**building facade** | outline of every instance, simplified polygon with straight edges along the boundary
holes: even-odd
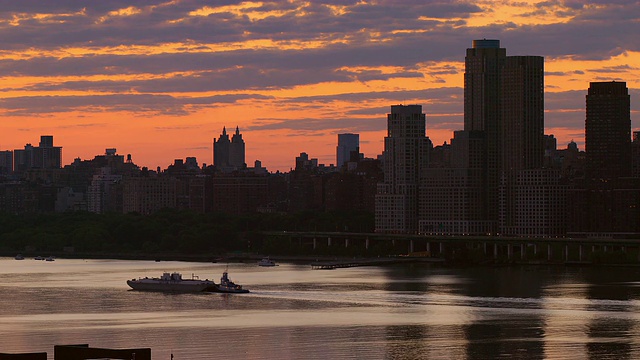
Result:
[[[122,212],[122,196],[120,183],[122,179],[122,175],[117,175],[111,174],[110,168],[106,167],[101,169],[99,174],[94,175],[87,189],[87,210],[94,213],[117,212]]]
[[[351,156],[354,151],[357,155],[359,152],[359,134],[346,133],[344,134],[338,134],[338,141],[336,159],[336,165],[338,169],[341,169],[343,165],[351,160]]]
[[[419,208],[418,204],[421,174],[428,168],[428,155],[433,143],[426,136],[426,116],[422,111],[422,105],[393,105],[387,117],[387,125],[388,133],[384,140],[383,165],[384,181],[377,185],[375,213],[375,224],[376,232],[389,233],[418,233]]]
[[[213,165],[219,170],[223,172],[228,172],[243,169],[246,167],[245,158],[245,143],[240,132],[238,126],[230,140],[229,136],[226,131],[226,127],[223,127],[223,131],[218,140],[214,139],[213,142]]]
[[[0,151],[0,175],[9,175],[13,173],[13,151],[9,150],[4,150],[6,151]]]
[[[533,200],[521,195],[521,190],[533,173],[537,174],[534,178],[542,177],[548,180],[549,187],[554,182],[555,174],[537,175],[544,166],[545,152],[544,121],[544,58],[539,56],[507,56],[506,49],[500,47],[499,40],[474,40],[472,49],[467,49],[465,61],[465,131],[477,132],[483,140],[482,148],[469,149],[480,153],[468,155],[478,160],[482,167],[481,187],[485,193],[480,197],[483,203],[484,224],[489,224],[489,234],[511,233],[524,235],[532,231],[522,229],[518,231],[518,226],[525,226],[520,220],[530,215],[531,201],[543,201],[539,199]],[[543,202],[555,202],[558,208],[563,208],[564,198],[550,199]],[[539,232],[557,234],[555,230],[547,229]],[[553,225],[553,229],[560,229],[563,227]]]
[[[632,167],[631,154],[631,129],[630,106],[630,96],[625,82],[591,82],[586,97],[585,142],[586,156],[586,174],[588,178],[597,179],[611,179],[630,176]]]
[[[53,146],[53,136],[49,135],[42,135],[38,148],[26,143],[24,149],[18,149],[14,150],[14,170],[16,173],[21,174],[31,169],[60,169],[62,165],[62,147]]]

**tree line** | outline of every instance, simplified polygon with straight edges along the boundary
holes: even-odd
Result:
[[[277,253],[291,253],[292,249],[279,248],[260,234],[265,231],[335,231],[372,232],[374,228],[374,214],[367,212],[303,212],[292,214],[274,213],[237,216],[221,213],[200,213],[171,209],[165,209],[150,215],[112,213],[100,214],[84,212],[14,214],[0,212],[0,252],[6,255],[22,252],[36,252],[44,254],[59,254],[65,249],[82,254],[120,254],[124,255],[147,254],[182,254],[187,255],[222,254],[230,252],[259,252],[267,250]]]

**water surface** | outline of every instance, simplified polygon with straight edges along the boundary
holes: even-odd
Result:
[[[61,259],[51,262],[0,258],[0,352],[48,352],[53,359],[53,345],[86,343],[94,347],[117,348],[151,347],[154,359],[211,359],[245,358],[314,359],[320,358],[349,359],[640,359],[640,270],[635,268],[513,267],[446,268],[437,266],[407,265],[312,271],[309,265],[282,264],[273,268],[259,267],[255,264],[228,264],[230,277],[253,292],[249,294],[172,294],[132,291],[126,284],[127,279],[142,276],[158,276],[165,271],[180,271],[185,278],[193,275],[218,281],[227,264],[175,262]]]

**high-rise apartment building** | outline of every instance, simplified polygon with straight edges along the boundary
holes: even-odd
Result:
[[[122,179],[122,175],[117,175],[111,174],[111,169],[108,167],[104,167],[100,169],[99,174],[95,174],[92,179],[91,183],[87,188],[86,199],[87,197],[87,211],[95,213],[100,213],[121,211],[121,201],[119,201],[122,195],[122,194],[116,190],[120,190],[119,184]]]
[[[388,133],[384,140],[383,164],[384,174],[384,182],[380,183],[377,188],[375,212],[376,232],[393,233],[416,233],[418,229],[418,204],[421,173],[427,169],[429,151],[432,146],[431,142],[426,135],[426,117],[420,105],[393,105],[387,119]]]
[[[585,143],[585,165],[584,178],[578,180],[570,193],[570,223],[569,232],[572,236],[609,237],[622,237],[637,236],[640,232],[640,179],[633,177],[633,145],[631,141],[630,96],[625,82],[610,81],[612,82],[591,82],[586,97]]]
[[[482,158],[483,168],[482,187],[485,193],[482,197],[485,220],[492,224],[490,233],[500,233],[500,227],[516,228],[515,219],[520,217],[516,212],[525,206],[516,203],[520,197],[515,196],[517,180],[524,178],[518,173],[525,170],[541,169],[544,164],[544,58],[539,56],[506,56],[506,49],[500,47],[500,40],[483,40],[473,40],[473,48],[467,49],[465,61],[465,99],[464,130],[470,132],[478,132],[483,139],[483,147],[474,149],[482,154],[469,154],[471,158]]]
[[[336,165],[339,170],[343,165],[351,160],[351,154],[354,152],[359,154],[359,134],[346,133],[344,134],[338,134],[338,140],[336,160]]]
[[[633,131],[632,154],[632,176],[640,179],[640,131]]]
[[[245,143],[240,132],[237,126],[235,132],[232,137],[229,150],[229,164],[235,169],[242,169],[246,167],[245,158]]]
[[[631,129],[630,106],[630,96],[625,82],[591,82],[586,97],[585,142],[586,156],[586,177],[593,179],[611,179],[630,176],[632,164],[631,159]]]
[[[493,230],[492,223],[487,220],[485,202],[486,192],[484,188],[485,171],[483,151],[484,147],[484,135],[482,131],[454,131],[454,137],[451,141],[451,166],[447,168],[436,168],[430,167],[424,172],[424,176],[421,180],[419,204],[420,217],[419,222],[419,233],[433,235],[485,235]]]
[[[225,127],[223,127],[223,131],[218,140],[214,139],[213,142],[213,165],[221,171],[226,172],[242,169],[246,167],[245,158],[245,144],[238,127],[236,129],[232,138],[230,140]]]
[[[501,120],[501,135],[502,143],[500,164],[503,171],[539,169],[543,167],[545,150],[544,123],[544,58],[540,56],[508,56],[502,73]]]
[[[229,156],[230,140],[228,135],[226,131],[226,127],[223,127],[223,130],[220,136],[217,140],[214,137],[213,142],[213,165],[218,168],[223,168],[229,166]]]
[[[62,147],[55,147],[53,141],[53,136],[49,135],[42,135],[38,148],[36,148],[34,159],[34,167],[38,168],[47,169],[52,169],[61,168],[62,162]]]
[[[6,151],[0,151],[0,175],[7,175],[12,174],[13,170],[13,151],[9,150],[4,150]]]
[[[22,173],[31,169],[59,169],[62,165],[62,147],[53,146],[53,136],[49,135],[42,135],[38,148],[28,144],[25,145],[24,149],[18,149],[14,150],[14,171],[17,173]]]

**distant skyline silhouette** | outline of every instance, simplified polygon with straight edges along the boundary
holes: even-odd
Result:
[[[361,153],[373,158],[382,152],[389,106],[399,104],[421,104],[427,117],[427,134],[436,146],[453,138],[453,131],[463,129],[464,53],[474,39],[499,39],[512,55],[536,55],[545,57],[545,133],[555,135],[561,148],[573,139],[584,150],[585,98],[590,81],[626,81],[631,96],[632,130],[640,130],[640,44],[635,37],[640,31],[640,8],[636,2],[604,1],[586,4],[573,0],[558,2],[525,1],[501,5],[491,1],[449,3],[436,1],[363,3],[350,1],[254,3],[229,0],[218,6],[189,1],[171,2],[165,0],[92,2],[61,0],[54,3],[31,1],[5,3],[0,11],[0,34],[4,40],[0,55],[2,73],[0,150],[20,149],[43,134],[51,134],[64,149],[62,164],[70,164],[74,158],[89,159],[110,147],[122,154],[132,154],[134,163],[153,169],[170,165],[174,159],[197,158],[199,163],[212,164],[212,144],[223,126],[239,126],[246,144],[246,163],[260,160],[269,171],[287,171],[295,165],[295,156],[304,151],[324,164],[334,164],[337,133],[358,133]]]

